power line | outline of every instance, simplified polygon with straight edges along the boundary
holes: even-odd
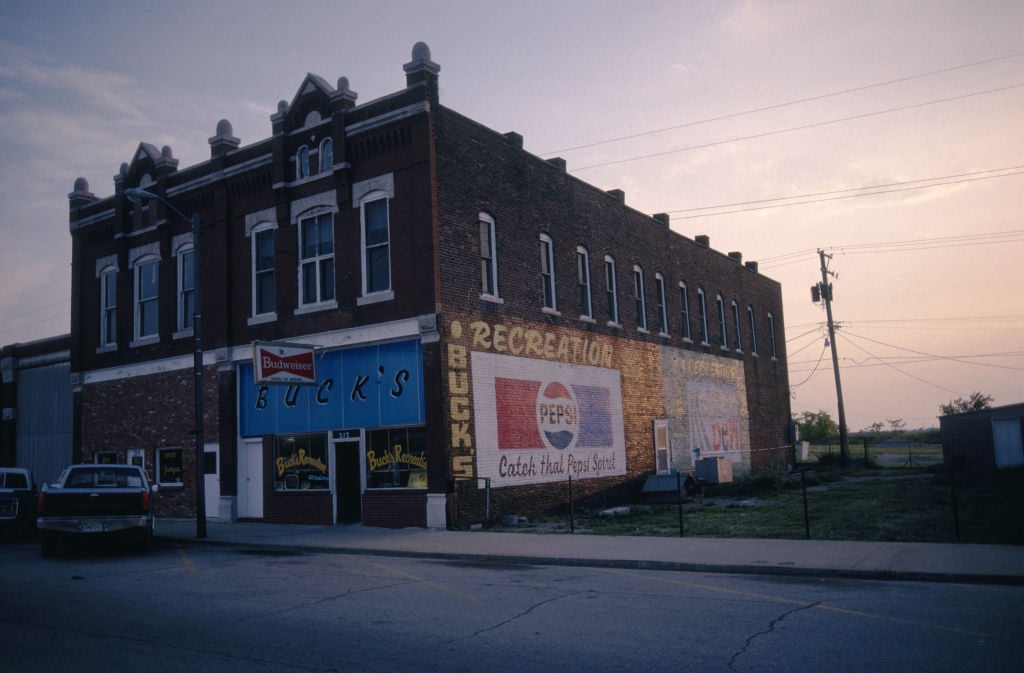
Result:
[[[1004,168],[990,169],[940,177],[928,178],[837,190],[738,202],[733,203],[672,210],[667,213],[690,213],[698,211],[774,203],[799,199],[814,199],[809,201],[805,201],[753,208],[746,208],[721,212],[687,216],[681,219],[689,219],[756,210],[816,203],[855,197],[889,193],[911,189],[921,189],[965,182],[1011,176],[1024,173],[1024,165]],[[904,189],[887,189],[894,187],[904,187],[909,185],[917,186]],[[922,182],[934,183],[923,185],[916,184]],[[999,175],[985,175],[991,173],[1003,173]],[[1015,171],[1008,174],[1004,171]]]
[[[1024,87],[1024,83],[1018,83],[1000,87],[928,101],[829,120],[811,123],[744,136],[740,136],[668,150],[594,164],[573,169],[574,172],[660,157],[683,152],[707,148],[730,143],[762,138],[862,119],[965,99],[972,97]]]
[[[549,156],[652,135],[704,124],[782,108],[790,106],[829,98],[932,76],[989,64],[1000,61],[1024,56],[1024,51],[947,68],[828,93],[760,107],[748,110],[690,122],[672,126],[564,148],[542,153],[541,156]]]

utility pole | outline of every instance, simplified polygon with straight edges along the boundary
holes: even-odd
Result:
[[[827,317],[828,337],[832,356],[838,406],[840,450],[841,463],[844,468],[848,466],[849,458],[849,444],[840,373],[831,303],[832,299],[832,287],[828,280],[829,273],[826,259],[830,260],[832,255],[826,255],[823,250],[818,249],[821,265],[822,282],[817,286],[812,288],[812,298],[816,301],[819,296],[824,302]]]

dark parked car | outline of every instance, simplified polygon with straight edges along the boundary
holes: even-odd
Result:
[[[157,485],[150,486],[146,474],[139,466],[124,464],[84,464],[70,466],[63,471],[56,483],[44,485],[39,494],[37,505],[37,526],[40,531],[42,556],[53,556],[62,542],[101,541],[107,543],[128,542],[141,552],[148,547],[154,533],[154,522],[152,496],[157,490]]]
[[[36,515],[35,509],[37,493],[30,471],[26,469],[10,467],[0,467],[0,528],[4,532],[16,535],[34,530],[36,525],[35,519]]]

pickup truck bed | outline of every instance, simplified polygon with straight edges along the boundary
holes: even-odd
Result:
[[[37,507],[37,526],[40,533],[43,556],[50,556],[56,553],[59,543],[72,541],[129,539],[141,550],[146,549],[153,534],[154,524],[151,503],[151,489],[145,474],[139,467],[132,465],[76,465],[66,469],[55,485],[47,485],[41,490]]]

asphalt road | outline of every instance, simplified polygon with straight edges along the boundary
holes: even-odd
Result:
[[[42,560],[36,541],[0,542],[0,672],[224,671],[269,672],[322,671],[382,672],[386,671],[649,672],[839,671],[1024,672],[1024,587],[835,580],[454,562],[437,560],[246,550],[228,547],[157,545],[146,555],[84,551]]]

